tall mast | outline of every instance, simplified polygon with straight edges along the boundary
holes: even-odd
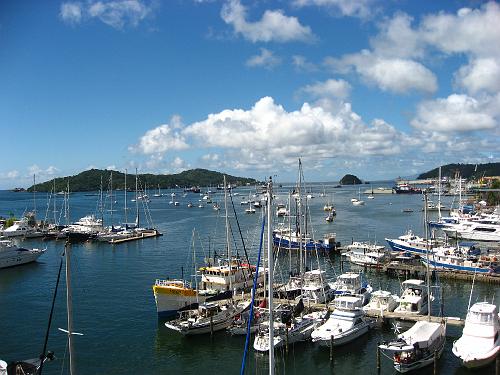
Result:
[[[300,157],[299,160],[299,174],[298,197],[298,211],[299,233],[298,232],[299,239],[299,271],[302,279],[302,277],[304,271],[303,266],[304,260],[303,262],[302,241],[302,237],[303,239],[302,232],[302,205],[301,198],[302,194],[301,193],[302,175],[301,171],[302,167]]]
[[[66,208],[65,206],[66,212],[66,217],[67,225],[69,225],[70,221],[70,215],[69,200],[70,188],[69,179],[68,177],[67,184],[66,201]]]
[[[56,197],[57,197],[55,189],[55,179],[54,177],[53,184],[53,209],[54,221],[54,225],[56,225]]]
[[[427,265],[426,270],[427,293],[428,313],[428,320],[430,323],[431,310],[431,306],[430,283],[430,271],[429,256],[430,248],[428,232],[427,213],[427,207],[428,201],[427,196],[427,192],[424,192],[424,219],[425,231],[426,253],[426,261]]]
[[[33,174],[33,209],[35,216],[36,214],[36,185],[35,174]]]
[[[66,267],[66,272],[67,310],[67,330],[68,340],[69,362],[69,370],[71,375],[76,373],[74,369],[73,348],[73,343],[72,336],[73,332],[72,311],[72,300],[71,277],[71,247],[68,242],[65,249]]]
[[[194,273],[195,282],[196,298],[196,302],[199,303],[198,285],[197,272],[196,254],[195,247],[195,230],[193,227],[192,236],[192,243],[193,253]]]
[[[103,180],[102,175],[101,173],[100,186],[100,205],[101,222],[103,226],[104,224],[104,216],[103,199]]]
[[[438,180],[439,178],[438,187],[438,219],[441,219],[441,165],[439,168],[439,173]]]
[[[275,371],[274,366],[274,331],[273,308],[273,257],[271,220],[272,220],[271,214],[272,200],[272,179],[270,176],[267,191],[267,236],[268,242],[267,246],[268,254],[268,276],[269,280],[268,284],[269,304],[269,374],[274,375]]]
[[[226,236],[227,255],[228,259],[229,271],[229,286],[231,291],[232,289],[232,272],[231,257],[230,240],[229,233],[230,235],[229,226],[228,214],[227,199],[227,193],[226,176],[224,175],[224,192],[225,214]]]
[[[110,220],[112,226],[113,224],[113,181],[112,177],[113,173],[111,170],[110,177],[110,214]]]
[[[139,213],[138,196],[138,180],[137,169],[136,167],[136,172],[135,191],[136,209],[136,228],[140,227],[139,226]]]
[[[124,191],[124,218],[125,226],[127,222],[128,224],[127,213],[127,169],[125,169],[125,174]]]

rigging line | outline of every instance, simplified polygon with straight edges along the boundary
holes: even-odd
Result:
[[[47,329],[46,332],[44,343],[43,350],[40,356],[40,362],[39,375],[41,375],[43,369],[44,359],[46,355],[47,346],[49,335],[51,325],[52,321],[55,304],[60,278],[63,263],[63,259],[62,256],[64,253],[61,256],[57,279],[52,302]],[[65,248],[65,250],[67,245],[66,243]]]
[[[245,255],[245,257],[249,266],[250,266],[250,262],[245,244],[245,242],[242,235],[241,229],[238,218],[235,208],[233,198],[233,194],[230,194],[231,206],[232,206],[235,217],[236,222],[240,236],[244,251]],[[251,267],[249,267],[250,271],[250,276],[252,276],[252,272]]]
[[[251,334],[250,333],[251,324],[253,319],[253,315],[254,303],[256,291],[257,282],[259,271],[259,265],[261,260],[261,256],[263,244],[264,231],[265,227],[265,215],[263,218],[260,239],[259,251],[258,256],[258,260],[256,266],[256,271],[254,276],[254,280],[252,290],[252,298],[250,306],[250,312],[248,320],[247,329],[244,352],[241,366],[240,375],[244,375],[245,370],[246,360]],[[265,275],[265,268],[264,270],[264,277]],[[268,271],[271,272],[271,270]],[[272,298],[272,296],[269,297]]]

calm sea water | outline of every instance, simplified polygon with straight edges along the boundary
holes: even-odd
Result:
[[[156,278],[180,277],[182,268],[192,274],[192,234],[195,229],[195,245],[198,262],[215,249],[222,253],[225,234],[222,195],[214,196],[222,208],[218,213],[210,207],[198,208],[199,194],[190,194],[185,198],[177,191],[179,206],[169,205],[171,191],[164,191],[166,196],[153,199],[149,205],[153,222],[165,236],[117,245],[86,243],[72,246],[73,314],[74,330],[85,334],[74,339],[76,369],[79,374],[194,374],[208,371],[212,373],[239,373],[245,337],[232,337],[220,331],[213,336],[183,337],[170,331],[157,319],[152,286]],[[64,242],[27,240],[22,244],[27,247],[45,247],[47,251],[36,263],[0,270],[0,358],[6,361],[36,357],[42,350],[51,302]],[[358,187],[332,188],[333,184],[326,184],[327,198],[319,197],[324,185],[316,184],[312,186],[315,198],[310,200],[313,233],[318,237],[327,232],[336,232],[338,240],[345,244],[353,239],[384,243],[384,238],[398,236],[410,228],[423,235],[422,204],[421,196],[377,195],[374,200],[366,200],[366,206],[351,206],[350,198],[358,196]],[[334,370],[340,373],[362,374],[375,373],[376,343],[394,336],[390,328],[374,330],[351,344],[335,349]],[[330,373],[329,352],[310,343],[302,343],[290,348],[288,355],[280,351],[277,355],[277,374]],[[63,271],[48,348],[56,353],[57,360],[44,366],[44,374],[67,373],[66,336],[56,328],[66,328],[65,283]],[[241,188],[233,199],[244,237],[252,259],[257,257],[259,232],[262,221],[261,214],[247,215],[238,203],[249,195],[250,189]],[[465,317],[471,285],[467,282],[443,280],[441,284],[444,292],[446,315]],[[0,191],[0,216],[20,215],[34,207],[32,194]],[[449,327],[445,351],[439,362],[439,371],[443,374],[466,374],[451,352],[452,342],[461,335],[461,329]],[[75,192],[70,199],[70,213],[72,222],[89,213],[97,213],[98,196]],[[399,294],[400,281],[370,271],[367,276],[374,288],[388,289]],[[247,374],[266,374],[268,358],[250,351],[247,364]],[[472,301],[498,298],[499,290],[493,286],[477,283]],[[46,196],[40,193],[37,197],[38,218],[54,216],[52,202],[48,210]],[[339,273],[339,256],[318,259],[331,277]],[[322,209],[327,199],[333,199],[337,210],[337,217],[333,223],[327,223]],[[113,219],[116,223],[123,221],[123,192],[118,192]],[[386,359],[382,364],[382,374],[394,374],[391,363]],[[134,215],[135,207],[130,201],[134,196],[128,195],[129,222]],[[285,187],[278,190],[278,201],[286,202],[287,194]],[[402,208],[414,208],[414,213],[403,213]],[[57,210],[61,210],[62,198],[58,197]],[[494,369],[490,367],[480,373],[493,373]],[[234,236],[238,236],[236,226],[232,221]],[[432,367],[418,373],[432,373]],[[187,208],[188,201],[195,203],[195,207]],[[240,254],[243,246],[236,239]],[[281,273],[285,274],[289,271],[284,266]],[[108,211],[104,219],[111,221]],[[378,183],[374,187],[391,185]],[[452,203],[445,197],[445,205]],[[281,263],[287,264],[286,256]]]

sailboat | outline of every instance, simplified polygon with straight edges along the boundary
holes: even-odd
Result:
[[[199,334],[210,333],[224,329],[231,325],[235,317],[250,307],[251,301],[244,301],[236,302],[231,299],[220,303],[214,302],[206,302],[198,305],[196,309],[189,309],[181,311],[178,319],[165,323],[165,326],[184,335],[195,335]],[[226,238],[229,263],[227,272],[220,272],[219,277],[222,273],[228,276],[229,285],[227,290],[230,292],[234,289],[232,283],[233,277],[237,269],[232,266],[230,249],[228,213],[227,206],[227,195],[226,180],[224,176],[226,219]],[[196,287],[195,291],[197,301],[199,301],[199,294],[197,278],[195,274],[195,279]],[[153,288],[155,292],[155,299],[158,296],[155,285]],[[208,271],[209,276],[217,276],[212,274]],[[196,259],[195,253],[192,258]],[[204,274],[208,273],[206,268]],[[194,238],[194,230],[193,232],[193,240]],[[195,270],[196,268],[196,260],[195,262]]]
[[[54,353],[47,350],[47,344],[52,321],[53,312],[61,273],[63,260],[61,259],[57,281],[52,303],[51,310],[42,353],[38,358],[29,359],[21,361],[15,361],[8,364],[4,361],[0,359],[0,375],[12,375],[16,374],[31,375],[38,375],[42,373],[43,366],[47,361],[51,361],[55,359]],[[66,280],[66,296],[67,318],[67,329],[58,328],[59,330],[67,334],[68,338],[68,358],[69,374],[71,375],[75,373],[74,367],[75,363],[73,357],[73,335],[83,335],[73,331],[72,310],[72,297],[71,278],[70,245],[67,241],[64,252],[66,267],[65,266]]]
[[[355,206],[360,206],[365,204],[365,203],[360,197],[360,190],[359,188],[358,194],[358,198],[353,198],[351,199],[351,203]]]
[[[404,373],[424,367],[433,363],[436,357],[440,357],[444,349],[446,338],[446,322],[430,322],[431,307],[430,284],[430,276],[429,263],[427,262],[427,291],[428,321],[418,321],[407,331],[398,335],[396,340],[382,343],[378,348],[391,354],[394,367],[399,373]],[[427,212],[425,209],[426,235],[427,239]],[[424,194],[425,205],[427,205],[427,195]],[[426,251],[427,261],[428,261],[430,251]]]

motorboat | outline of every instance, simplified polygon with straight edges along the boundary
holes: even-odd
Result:
[[[308,340],[315,328],[321,324],[327,314],[327,310],[319,311],[304,315],[299,315],[304,306],[299,303],[292,312],[287,306],[285,309],[278,307],[273,313],[281,318],[273,322],[274,333],[273,344],[275,349],[282,347],[288,344],[292,344]],[[253,347],[258,352],[264,353],[269,351],[270,340],[269,339],[269,325],[271,324],[268,319],[266,322],[262,323],[255,338]]]
[[[43,249],[27,249],[19,247],[10,240],[0,240],[0,269],[3,268],[15,266],[28,263],[36,260],[47,250]]]
[[[443,246],[434,248],[432,257],[429,258],[428,262],[430,267],[436,269],[452,270],[473,273],[483,273],[496,274],[500,273],[500,263],[498,257],[491,255],[481,255],[480,250],[475,247],[473,243],[461,243],[456,246]],[[427,260],[425,257],[421,259],[422,263],[427,264]]]
[[[335,249],[337,245],[335,233],[327,233],[322,240],[314,240],[306,234],[302,233],[282,227],[280,227],[273,231],[273,240],[274,246],[280,249],[293,249],[295,250],[300,248],[304,250],[308,250],[331,251]]]
[[[339,275],[334,283],[332,283],[331,288],[334,290],[335,298],[346,295],[360,297],[362,305],[367,304],[370,298],[371,293],[373,289],[364,279],[360,273],[352,272],[348,272],[343,274]]]
[[[456,224],[451,224],[447,227],[443,227],[442,229],[450,238],[459,238],[474,241],[500,242],[500,221],[495,223],[479,221],[467,221]]]
[[[402,284],[403,291],[399,300],[399,306],[395,310],[395,312],[411,315],[420,315],[428,313],[428,307],[427,286],[422,280],[410,279],[409,280],[405,280]]]
[[[396,340],[383,343],[378,347],[388,353],[390,353],[393,361],[394,367],[399,373],[404,373],[418,369],[433,364],[435,356],[440,357],[443,351],[446,340],[446,324],[427,321],[418,321],[408,330],[398,335]]]
[[[462,365],[468,368],[484,367],[494,361],[500,350],[500,319],[497,306],[486,302],[480,302],[474,304],[468,311],[462,336],[453,343],[452,353],[460,359]]]
[[[35,230],[36,229],[28,225],[28,220],[26,219],[21,219],[23,220],[18,220],[14,221],[13,225],[3,230],[3,236],[6,237],[15,237],[26,236],[26,235],[34,232]]]
[[[334,293],[326,279],[326,272],[323,270],[316,269],[314,270],[304,272],[302,280],[301,291],[301,295],[295,298],[298,299],[302,299],[306,303],[313,303],[317,304],[329,302],[334,297]]]
[[[367,333],[373,325],[373,321],[367,318],[362,308],[362,302],[360,298],[355,296],[342,296],[335,299],[334,304],[335,307],[333,312],[326,321],[312,332],[311,337],[313,343],[317,343],[322,346],[330,347],[331,345],[336,346],[346,344]]]
[[[236,303],[228,301],[223,303],[211,302],[206,302],[199,305],[197,309],[181,311],[178,319],[165,323],[165,326],[184,335],[193,335],[204,334],[219,331],[225,329],[231,325],[236,315],[240,314],[250,306],[251,301],[243,301]]]
[[[351,263],[361,266],[365,267],[380,268],[386,263],[390,260],[390,256],[386,250],[384,246],[380,245],[372,244],[364,242],[354,242],[347,246],[347,252],[342,255],[348,258]]]
[[[99,232],[102,232],[103,228],[102,223],[102,219],[98,219],[93,215],[88,215],[83,217],[74,223],[70,225],[66,228],[62,230],[67,236],[68,240],[71,242],[85,241],[96,237]]]
[[[366,311],[374,310],[382,312],[382,313],[387,312],[393,312],[398,305],[399,301],[399,296],[395,295],[388,291],[380,290],[372,292],[370,300],[368,304],[363,307],[363,310]]]
[[[387,238],[385,239],[393,251],[402,252],[408,252],[419,255],[425,255],[428,251],[434,247],[439,245],[437,241],[431,239],[427,240],[421,237],[416,235],[409,229],[406,234],[400,236],[396,239],[391,239]]]

